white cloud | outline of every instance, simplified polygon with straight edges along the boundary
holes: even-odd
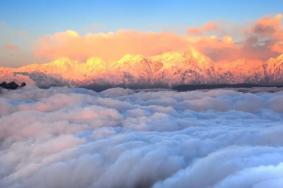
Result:
[[[168,91],[146,92],[135,92],[131,90],[112,89],[99,93],[84,89],[68,88],[52,88],[43,90],[37,88],[27,87],[13,91],[4,91],[0,96],[0,187],[11,188],[42,188],[57,187],[80,188],[152,187],[156,188],[177,187],[205,188],[210,187],[222,188],[231,187],[280,187],[282,183],[283,141],[282,136],[283,130],[282,123],[283,117],[281,103],[283,92],[267,93],[269,92],[242,93],[232,90],[217,90],[182,92]]]

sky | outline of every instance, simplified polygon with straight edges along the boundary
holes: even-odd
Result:
[[[260,1],[262,0],[240,0],[236,1],[210,0],[178,0],[174,1],[164,0],[144,0],[140,1],[120,0],[53,0],[0,0],[0,28],[2,32],[0,34],[0,64],[7,66],[17,66],[35,61],[35,56],[37,61],[43,61],[44,56],[38,56],[35,49],[39,41],[45,36],[67,31],[71,30],[81,35],[85,35],[89,34],[115,32],[123,30],[130,30],[147,33],[148,32],[169,32],[178,35],[185,35],[189,27],[198,27],[210,22],[220,22],[226,24],[226,28],[230,28],[227,23],[233,23],[233,27],[240,27],[238,25],[250,23],[265,16],[274,16],[283,12],[283,8],[282,1],[278,0]],[[8,53],[6,49],[17,51],[17,55]]]

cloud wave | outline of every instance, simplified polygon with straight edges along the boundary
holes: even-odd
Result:
[[[242,93],[235,90],[217,90],[184,92],[166,91],[146,92],[148,91],[137,92],[128,89],[114,88],[99,93],[85,89],[69,88],[52,88],[44,90],[31,87],[27,87],[14,91],[3,90],[0,96],[0,187],[11,188],[46,188],[50,187],[87,188],[110,188],[123,187],[127,188],[148,187],[158,188],[163,187],[183,187],[202,188],[215,187],[219,188],[242,187],[278,187],[282,186],[283,141],[282,137],[283,131],[282,123],[283,117],[282,91],[271,93],[266,92]]]

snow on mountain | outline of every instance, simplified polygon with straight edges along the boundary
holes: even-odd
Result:
[[[252,60],[240,59],[230,62],[214,62],[209,58],[194,49],[189,49],[186,53],[174,52],[169,52],[150,57],[146,57],[139,55],[128,54],[124,56],[119,60],[114,62],[106,62],[101,59],[92,57],[83,62],[76,61],[68,58],[62,58],[43,64],[32,64],[16,68],[0,68],[0,80],[10,79],[22,79],[27,80],[27,76],[32,80],[40,87],[47,87],[53,85],[73,85],[77,86],[94,85],[125,85],[129,86],[133,85],[137,86],[172,86],[182,84],[211,84],[224,83],[228,84],[239,83],[263,83],[270,84],[274,83],[278,84],[283,82],[283,54],[275,58],[271,58],[265,62],[258,60]],[[33,82],[29,80],[28,83]]]
[[[264,63],[265,71],[265,79],[270,83],[283,83],[283,54],[281,54],[281,55],[275,58],[271,58],[266,62]]]
[[[230,62],[219,62],[215,65],[215,69],[217,70],[216,74],[219,80],[215,83],[231,83],[229,84],[238,83],[259,83],[263,82],[264,76],[264,69],[263,62],[258,60],[249,60],[242,58],[244,59],[238,59],[234,61]]]

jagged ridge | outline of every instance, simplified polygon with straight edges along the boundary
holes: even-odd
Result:
[[[8,75],[28,75],[39,87],[47,87],[53,85],[73,85],[77,86],[96,85],[108,85],[115,86],[120,85],[131,86],[146,86],[150,87],[159,86],[171,86],[183,84],[228,84],[239,83],[268,84],[283,83],[283,54],[275,58],[270,58],[268,61],[264,62],[258,60],[250,61],[243,59],[239,59],[232,62],[224,62],[220,63],[214,62],[210,59],[197,51],[193,49],[189,49],[186,53],[170,52],[151,57],[146,57],[139,55],[126,55],[116,62],[106,62],[98,58],[90,58],[83,63],[67,58],[61,58],[45,64],[33,64],[17,68],[0,68],[2,78]]]

